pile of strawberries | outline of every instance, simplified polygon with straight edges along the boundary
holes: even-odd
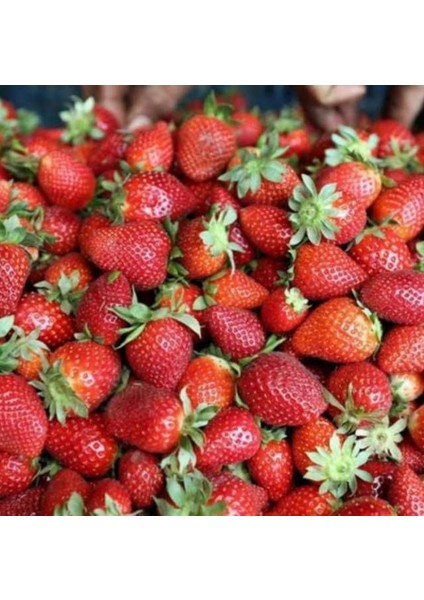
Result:
[[[424,173],[424,135],[415,135],[395,121],[383,120],[324,136],[307,123],[298,109],[285,109],[278,115],[249,112],[238,95],[236,110],[210,96],[203,106],[131,134],[121,131],[113,115],[92,100],[76,100],[62,115],[63,129],[40,129],[34,116],[3,101],[0,105],[0,515],[424,515]]]

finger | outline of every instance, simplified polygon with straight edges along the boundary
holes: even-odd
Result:
[[[127,118],[128,129],[132,130],[144,126],[150,122],[165,116],[170,115],[177,105],[179,101],[192,86],[148,86],[144,87],[138,86],[131,86],[130,95],[130,101],[131,103]]]
[[[340,86],[337,85],[333,86],[300,86],[306,88],[306,93],[318,103],[324,106],[335,106],[350,101],[356,101],[364,95],[366,91],[366,86]]]
[[[115,85],[113,86],[98,86],[97,97],[97,101],[114,114],[122,125],[124,123],[126,110],[125,103],[125,99],[128,86]]]
[[[358,121],[359,109],[357,100],[350,101],[339,104],[338,111],[341,116],[343,123],[352,126],[356,126]]]
[[[324,131],[333,132],[343,123],[343,118],[337,110],[333,108],[320,106],[319,104],[311,104],[313,103],[304,105],[305,112],[312,123]]]
[[[402,123],[408,127],[412,125],[415,119],[418,115],[424,103],[424,86],[392,86],[388,99],[385,115],[390,118],[395,119]]]

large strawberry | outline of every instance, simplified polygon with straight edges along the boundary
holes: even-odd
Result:
[[[285,353],[275,352],[261,356],[248,365],[243,371],[239,380],[238,389],[242,399],[247,404],[254,415],[260,417],[266,424],[280,426],[288,425],[293,426],[304,424],[314,419],[324,412],[327,406],[324,400],[321,387],[316,378],[295,358]]]
[[[90,495],[91,489],[90,485],[77,473],[69,469],[63,469],[56,474],[48,484],[41,499],[40,506],[40,514],[44,516],[82,516],[85,510],[84,503]]]
[[[401,466],[395,472],[388,493],[388,498],[392,505],[397,507],[399,516],[424,516],[424,484],[419,477],[408,466]]]
[[[220,409],[226,408],[233,403],[235,396],[235,375],[230,365],[224,359],[211,355],[203,355],[195,358],[190,362],[179,381],[177,391],[180,392],[185,389],[191,403],[192,408],[194,409],[203,404],[216,406]]]
[[[47,432],[47,418],[40,400],[36,392],[22,377],[12,374],[0,375],[0,451],[12,454],[36,457],[41,453],[45,443]]]
[[[385,501],[379,498],[375,498],[371,496],[361,496],[361,497],[348,500],[335,512],[335,516],[363,516],[395,516],[396,514],[395,509]]]
[[[243,232],[251,243],[262,252],[266,255],[272,258],[281,258],[286,255],[289,247],[289,242],[293,234],[293,231],[288,217],[288,213],[282,209],[274,206],[258,205],[246,207],[240,211],[240,223]]]
[[[405,241],[400,238],[393,229],[387,226],[380,227],[371,227],[363,231],[357,238],[348,253],[351,258],[364,269],[366,273],[370,276],[387,271],[394,272],[412,268],[412,258],[411,253]]]
[[[424,327],[418,326],[398,326],[389,331],[384,337],[382,345],[379,353],[377,359],[378,366],[387,373],[397,373],[420,372],[424,370]]]
[[[333,510],[331,505],[333,498],[330,493],[321,494],[316,486],[309,485],[298,487],[291,491],[278,502],[271,510],[266,513],[267,516],[328,516],[332,514]]]
[[[133,505],[136,509],[151,506],[154,502],[154,498],[160,494],[164,485],[164,476],[157,459],[154,455],[138,450],[129,450],[124,453],[119,462],[119,480],[129,493]]]
[[[162,121],[159,121],[149,128],[141,130],[135,133],[134,138],[128,146],[125,156],[127,162],[132,169],[136,169],[145,172],[157,169],[169,170],[172,164],[174,153],[172,134],[171,133],[168,124]]]
[[[313,464],[308,453],[315,451],[317,447],[321,447],[325,449],[329,449],[331,439],[336,430],[335,426],[327,418],[321,417],[309,422],[294,430],[292,440],[292,449],[294,465],[299,473],[304,475],[309,467]]]
[[[324,169],[319,173],[316,184],[319,191],[327,184],[335,184],[338,192],[342,194],[344,199],[349,199],[353,202],[362,204],[364,208],[370,207],[380,193],[382,185],[380,174],[376,169],[362,162],[344,162]]]
[[[27,489],[30,485],[36,473],[36,466],[30,458],[8,454],[0,451],[0,498],[21,492]]]

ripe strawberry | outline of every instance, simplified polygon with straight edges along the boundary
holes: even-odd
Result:
[[[29,458],[9,454],[4,452],[0,452],[0,498],[21,492],[25,490],[30,486],[31,482],[35,475],[36,469],[34,462]]]
[[[11,495],[1,500],[0,501],[0,516],[35,516],[39,515],[39,506],[41,497],[44,491],[42,487],[28,489],[15,495]]]
[[[247,112],[234,112],[231,120],[235,122],[234,129],[238,147],[255,146],[259,138],[263,132],[263,126],[259,118],[255,114]]]
[[[83,256],[77,252],[72,252],[59,258],[53,263],[47,267],[45,274],[45,279],[51,286],[58,287],[62,279],[65,278],[73,282],[72,292],[80,292],[86,288],[93,278],[93,273],[90,266]]]
[[[238,385],[238,390],[243,401],[247,404],[254,415],[260,417],[266,423],[270,425],[281,426],[287,425],[291,426],[302,425],[314,419],[324,412],[327,406],[324,400],[321,387],[316,379],[297,359],[283,352],[275,352],[263,355],[251,362],[242,372]]]
[[[12,374],[0,375],[0,452],[31,457],[37,457],[41,452],[44,446],[47,432],[47,418],[40,400],[34,389],[22,377]]]
[[[99,268],[104,271],[120,271],[136,289],[147,290],[155,288],[165,280],[168,257],[171,246],[169,238],[159,224],[150,221],[120,225],[105,225],[105,220],[96,220],[96,224],[101,226],[93,227],[94,220],[87,219],[80,235],[81,250]]]
[[[264,347],[266,339],[264,330],[257,316],[248,310],[237,309],[219,305],[206,309],[204,320],[214,343],[219,347],[222,352],[233,360],[238,361],[246,357],[251,356],[257,353]]]
[[[397,399],[404,405],[411,404],[424,393],[424,375],[420,373],[403,373],[390,376],[390,383],[395,400]]]
[[[424,323],[424,274],[410,270],[391,273],[384,272],[370,278],[361,289],[361,297],[363,302],[381,318],[396,323],[406,325],[418,325]]]
[[[40,514],[44,516],[82,516],[84,512],[84,503],[90,495],[91,489],[89,484],[77,473],[69,469],[63,469],[56,474],[48,484],[40,503]]]
[[[424,516],[424,484],[416,474],[408,467],[403,465],[398,468],[395,472],[388,493],[388,500],[392,505],[397,507],[399,516]]]
[[[60,150],[56,150],[48,153],[41,158],[38,174],[38,182],[43,192],[51,204],[75,211],[83,209],[94,196],[95,185],[96,181],[93,172],[87,166],[80,162],[68,153]]]
[[[381,192],[382,185],[380,173],[372,167],[362,162],[345,162],[334,166],[326,167],[319,173],[316,184],[319,191],[327,184],[335,184],[338,192],[342,194],[344,198],[361,205],[365,208],[371,206]]]
[[[224,360],[218,357],[212,355],[198,356],[190,362],[182,376],[178,384],[177,391],[179,393],[185,388],[192,407],[194,409],[203,404],[216,406],[220,409],[226,408],[233,403],[235,396],[235,375],[230,365]]]
[[[50,366],[41,377],[41,382],[34,385],[42,392],[51,419],[55,415],[59,422],[63,424],[69,414],[85,417],[102,403],[113,391],[119,380],[121,365],[118,353],[110,347],[89,340],[87,341],[77,341],[66,343],[51,354],[49,358]]]
[[[122,273],[116,271],[109,273],[105,273],[91,283],[82,298],[78,306],[76,314],[76,328],[81,332],[87,329],[95,340],[105,344],[111,345],[116,343],[120,337],[119,330],[124,327],[125,321],[111,311],[117,306],[129,307],[131,305],[132,297],[131,287],[127,279]]]
[[[290,446],[285,437],[284,429],[262,429],[262,444],[257,452],[248,462],[249,473],[255,482],[266,490],[271,501],[276,501],[289,492],[292,485],[294,468],[292,454]]]
[[[407,179],[395,187],[383,191],[374,203],[372,207],[371,215],[374,221],[381,223],[389,219],[397,224],[389,225],[398,234],[400,238],[407,241],[412,239],[418,235],[424,226],[424,176],[414,176]]]
[[[0,318],[7,315],[15,313],[18,304],[23,292],[25,284],[30,272],[30,259],[23,247],[17,244],[7,243],[0,242],[0,279],[1,283],[0,290]],[[0,237],[1,235],[1,224],[0,226]]]
[[[213,188],[217,185],[214,179],[200,182],[194,181],[187,178],[181,177],[181,180],[184,184],[193,194],[197,198],[198,202],[198,209],[203,214],[202,208],[205,206],[209,196],[211,195]]]
[[[68,105],[68,110],[60,112],[60,117],[65,125],[65,129],[61,137],[62,141],[73,144],[77,146],[90,139],[95,140],[102,139],[105,135],[113,133],[119,126],[118,121],[113,113],[103,106],[95,103],[94,98],[90,97],[83,101],[78,98],[74,98],[72,104]]]
[[[275,206],[268,206],[255,205],[243,208],[240,212],[240,223],[243,232],[252,244],[267,256],[277,259],[285,256],[288,250],[290,240],[293,234],[287,212]]]
[[[303,296],[311,300],[322,300],[343,295],[360,286],[367,278],[366,272],[340,248],[330,243],[321,243],[317,245],[307,243],[302,245],[295,254],[293,285],[299,289]]]
[[[356,263],[362,267],[369,276],[372,276],[386,271],[393,272],[410,269],[412,266],[412,257],[407,245],[390,227],[385,226],[366,228],[355,241],[348,253],[350,257],[354,259]]]
[[[380,368],[387,373],[420,372],[424,370],[424,328],[421,326],[396,326],[385,335],[377,359],[377,363]]]
[[[271,510],[266,513],[267,516],[330,516],[333,512],[331,507],[331,503],[334,498],[330,493],[321,494],[316,486],[311,485],[307,485],[296,488],[281,499]]]
[[[231,270],[227,269],[213,276],[205,282],[204,287],[206,305],[213,303],[231,308],[246,309],[252,309],[261,306],[269,295],[267,290],[241,270]]]
[[[210,478],[213,488],[209,501],[210,506],[219,503],[224,503],[224,509],[220,514],[224,516],[256,516],[260,515],[266,503],[266,493],[259,487],[245,481],[228,472],[223,472]]]
[[[292,440],[292,449],[294,465],[299,473],[304,476],[308,468],[313,465],[313,461],[309,458],[308,453],[315,451],[318,447],[329,449],[331,439],[336,430],[335,426],[328,420],[324,416],[309,422],[294,430]]]
[[[97,477],[104,476],[114,463],[118,449],[116,442],[107,432],[105,424],[105,418],[103,414],[92,414],[87,418],[75,417],[67,419],[66,423],[62,424],[54,418],[49,423],[45,449],[58,461],[67,468],[73,469],[81,475],[88,477]]]
[[[146,452],[166,454],[173,450],[180,440],[184,419],[183,406],[174,393],[168,390],[156,388],[147,383],[135,383],[129,385],[124,391],[115,395],[108,404],[106,409],[107,425],[109,432],[127,444],[130,444]]]
[[[370,496],[363,496],[351,499],[347,501],[335,512],[335,516],[346,516],[350,517],[355,516],[370,516],[374,517],[379,516],[396,516],[396,513],[393,507],[384,500]]]
[[[196,310],[194,307],[197,300],[202,297],[202,291],[197,285],[176,279],[176,280],[169,279],[161,287],[156,298],[155,305],[161,308],[165,308],[173,312],[185,311],[184,313],[192,316],[202,323],[203,314],[201,310]],[[193,335],[197,335],[192,331]]]
[[[208,472],[215,472],[226,464],[235,463],[247,460],[256,454],[260,446],[261,436],[260,431],[252,415],[246,409],[231,407],[219,412],[204,429],[204,445],[196,451],[197,457],[196,467],[201,471]]]
[[[424,473],[424,454],[416,445],[408,434],[407,434],[399,445],[399,450],[401,451],[402,457],[401,464],[408,466],[411,469],[417,474]]]
[[[309,308],[308,302],[297,288],[279,288],[273,291],[267,298],[262,306],[261,313],[261,320],[266,329],[272,333],[280,335],[294,329],[301,323],[302,323],[308,314]]]
[[[27,335],[36,330],[39,330],[38,339],[50,348],[54,348],[66,342],[72,338],[74,333],[74,326],[72,318],[63,311],[59,303],[49,300],[44,296],[38,293],[32,292],[23,296],[17,307],[15,314],[15,325],[21,328]]]
[[[382,157],[386,157],[394,154],[394,144],[396,144],[401,150],[415,145],[415,139],[411,132],[403,125],[397,121],[390,119],[383,119],[375,122],[370,126],[370,131],[378,136],[377,156]]]
[[[234,258],[234,262],[236,267],[241,267],[249,264],[255,257],[255,248],[247,238],[240,227],[238,223],[234,223],[230,228],[229,237],[230,242],[236,244],[240,249],[235,253]]]
[[[130,496],[127,490],[119,481],[110,478],[106,478],[95,483],[91,491],[86,503],[87,512],[91,515],[100,516],[121,516],[130,514],[132,505]]]
[[[356,496],[386,497],[388,488],[393,477],[393,475],[397,468],[397,464],[393,461],[373,460],[371,459],[362,467],[364,471],[368,472],[372,477],[372,481],[366,481],[358,479],[358,483],[357,487]]]
[[[285,274],[286,266],[284,262],[266,257],[260,257],[257,261],[253,268],[251,275],[253,279],[262,285],[271,292],[277,287],[281,277]]]
[[[47,203],[40,191],[34,186],[26,182],[0,181],[0,212],[7,212],[14,208],[17,209],[18,206],[22,206],[22,210],[33,211],[40,207],[46,207]]]
[[[164,475],[158,464],[158,461],[156,457],[140,450],[128,450],[122,456],[119,463],[119,480],[129,493],[133,505],[136,509],[147,507],[152,505],[155,497],[159,495],[164,485]]]
[[[106,173],[108,171],[118,169],[120,161],[124,159],[127,148],[127,143],[126,136],[120,132],[115,131],[96,144],[92,149],[87,158],[87,164],[96,176]]]
[[[342,363],[359,362],[370,358],[378,347],[381,336],[381,325],[369,313],[358,306],[351,298],[341,297],[326,301],[313,310],[304,322],[295,330],[292,340],[294,350],[301,355],[314,357],[328,361]]]
[[[204,216],[208,214],[214,206],[218,212],[226,209],[231,208],[238,214],[241,206],[231,193],[221,183],[214,182],[201,200],[196,207],[196,215]],[[190,190],[192,186],[187,185]]]
[[[282,148],[288,147],[285,153],[285,157],[294,156],[302,157],[308,154],[311,148],[311,142],[307,131],[302,128],[295,129],[286,133],[280,132],[279,137],[279,143]]]
[[[148,129],[144,129],[135,133],[134,138],[127,148],[125,159],[133,170],[140,170],[144,172],[161,168],[166,171],[170,170],[173,160],[174,152],[172,136],[167,123],[163,121],[159,121]]]
[[[413,413],[410,417],[408,422],[408,426],[409,432],[414,442],[419,449],[424,453],[424,405],[423,405]]]
[[[214,97],[210,96],[205,102],[204,113],[192,116],[179,128],[177,138],[176,159],[184,175],[195,181],[205,181],[215,177],[223,171],[236,150],[236,140],[232,126],[224,121],[230,115],[227,106],[217,106]]]
[[[50,236],[53,236],[54,241],[45,241],[44,246],[45,250],[55,255],[64,255],[76,250],[78,247],[78,237],[81,224],[80,218],[69,210],[58,206],[50,206],[45,209],[42,227],[42,231]]]
[[[285,156],[295,156],[302,157],[309,153],[311,149],[311,143],[308,132],[305,126],[305,121],[301,112],[295,107],[286,107],[281,110],[279,114],[271,117],[268,126],[273,130],[277,131],[279,140],[279,145],[285,149]]]

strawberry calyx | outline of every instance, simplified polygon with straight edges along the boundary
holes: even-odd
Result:
[[[376,353],[381,343],[383,336],[383,328],[381,322],[378,317],[376,313],[373,312],[368,308],[361,302],[357,293],[355,290],[352,290],[352,294],[358,307],[362,310],[363,314],[368,318],[371,323],[372,330],[375,335],[377,339],[378,344],[374,354]]]
[[[38,235],[29,231],[24,227],[22,225],[17,215],[13,215],[4,219],[0,219],[0,242],[14,244],[33,248],[36,247],[40,247],[43,243],[43,239]]]
[[[105,507],[104,509],[95,509],[89,516],[123,516],[122,510],[118,504],[110,495],[106,493],[104,497]]]
[[[90,97],[84,100],[74,96],[71,104],[69,104],[68,110],[62,111],[58,114],[65,125],[65,129],[61,138],[63,142],[78,145],[82,143],[88,138],[95,140],[100,140],[105,136],[104,132],[96,126],[96,117],[93,111],[95,104],[94,98]]]
[[[353,395],[353,385],[350,383],[347,390],[346,397],[344,405],[339,402],[335,397],[326,390],[325,395],[328,403],[338,409],[340,412],[335,418],[336,423],[339,427],[338,431],[343,434],[355,431],[361,423],[365,422],[370,423],[377,423],[381,420],[382,416],[378,411],[374,412],[367,411],[361,406],[356,406]]]
[[[281,441],[287,437],[286,428],[282,427],[274,427],[262,425],[260,427],[261,431],[262,441],[262,447],[266,446],[269,442],[277,442]]]
[[[217,257],[224,253],[227,255],[233,272],[235,268],[234,258],[233,254],[235,251],[242,252],[243,248],[238,244],[229,240],[229,228],[237,219],[237,213],[232,207],[228,207],[223,210],[219,210],[217,206],[213,206],[209,217],[203,220],[204,231],[200,233],[201,240],[212,256]]]
[[[3,140],[7,142],[17,134],[28,135],[34,131],[39,126],[39,117],[33,112],[26,109],[18,109],[15,116],[11,119],[8,115],[8,111],[0,99],[0,133]]]
[[[268,126],[271,131],[276,131],[280,133],[286,134],[303,128],[305,123],[301,113],[296,107],[292,106],[284,107],[277,116],[271,115],[266,121]]]
[[[338,230],[338,228],[334,221],[337,218],[341,218],[346,214],[344,209],[335,207],[334,203],[342,196],[337,190],[336,184],[327,184],[318,192],[314,182],[308,175],[303,174],[302,179],[303,185],[299,185],[294,189],[292,198],[289,199],[289,207],[292,211],[289,216],[289,219],[295,232],[290,241],[290,246],[297,246],[307,239],[314,244],[320,244],[322,237],[333,240]]]
[[[177,246],[176,241],[180,223],[172,221],[169,217],[163,221],[163,225],[172,243],[172,248],[169,256],[167,272],[175,278],[182,279],[189,273],[182,265],[179,260],[183,255],[179,247]]]
[[[330,166],[335,166],[341,163],[348,162],[362,162],[374,167],[378,166],[380,161],[372,154],[378,144],[380,138],[375,134],[370,134],[366,140],[360,138],[357,132],[352,128],[345,125],[341,125],[337,133],[332,134],[331,138],[336,148],[328,148],[325,152],[325,163]]]
[[[400,169],[404,170],[408,173],[416,173],[423,172],[423,166],[416,157],[419,150],[419,146],[413,146],[405,145],[401,147],[398,140],[393,138],[390,142],[390,145],[393,153],[381,160],[381,166],[390,169]]]
[[[356,437],[361,438],[358,442],[359,447],[368,451],[379,458],[389,458],[399,462],[402,460],[402,454],[397,445],[403,440],[401,433],[407,426],[407,419],[401,418],[391,425],[387,416],[381,420],[373,424],[369,427],[356,429]]]
[[[45,296],[49,301],[53,301],[58,303],[64,313],[69,314],[74,313],[82,296],[86,290],[86,288],[78,289],[80,278],[78,270],[74,270],[69,277],[62,273],[59,278],[57,284],[52,284],[46,281],[42,281],[35,284],[35,286],[41,294]]]
[[[307,452],[307,456],[314,464],[308,467],[305,478],[315,482],[321,482],[319,489],[320,493],[330,492],[337,498],[342,498],[349,490],[353,495],[356,491],[358,478],[364,481],[372,482],[372,475],[361,468],[369,459],[371,455],[370,451],[361,449],[357,441],[355,436],[348,436],[342,444],[339,437],[336,432],[330,439],[329,448],[317,447],[315,452]]]
[[[411,385],[408,378],[401,374],[394,374],[390,376],[390,386],[393,397],[393,401],[390,410],[390,416],[395,417],[399,416],[405,413],[411,400],[417,396],[415,395],[411,398]]]
[[[416,250],[418,254],[419,260],[417,264],[416,264],[414,268],[418,271],[420,272],[424,272],[424,241],[421,241],[416,243]]]
[[[73,492],[68,500],[61,505],[57,505],[54,510],[53,516],[84,516],[85,512],[85,508],[84,501],[81,495],[77,492]]]
[[[160,287],[156,296],[154,305],[155,307],[160,306],[163,300],[169,300],[171,311],[178,311],[187,310],[187,306],[184,302],[184,291],[181,287],[189,288],[189,283],[183,278],[175,278],[173,279],[169,279]]]
[[[15,179],[26,182],[33,183],[38,172],[40,160],[38,157],[29,154],[19,142],[11,144],[11,148],[4,153],[2,159],[2,163],[8,172]]]
[[[203,114],[208,117],[213,117],[223,121],[229,124],[233,124],[231,117],[234,111],[234,109],[232,105],[228,103],[218,103],[215,94],[212,90],[207,96],[204,102],[203,109]]]
[[[308,300],[306,299],[298,288],[294,287],[291,288],[287,287],[284,292],[285,297],[287,305],[293,309],[295,313],[300,314],[304,312],[310,307]]]
[[[0,373],[9,373],[14,371],[19,365],[20,360],[30,361],[34,355],[44,358],[44,353],[48,351],[48,347],[38,339],[39,333],[39,328],[35,329],[27,334],[20,328],[14,325],[14,317],[12,315],[0,318],[0,338],[10,336],[7,340],[0,345]]]

